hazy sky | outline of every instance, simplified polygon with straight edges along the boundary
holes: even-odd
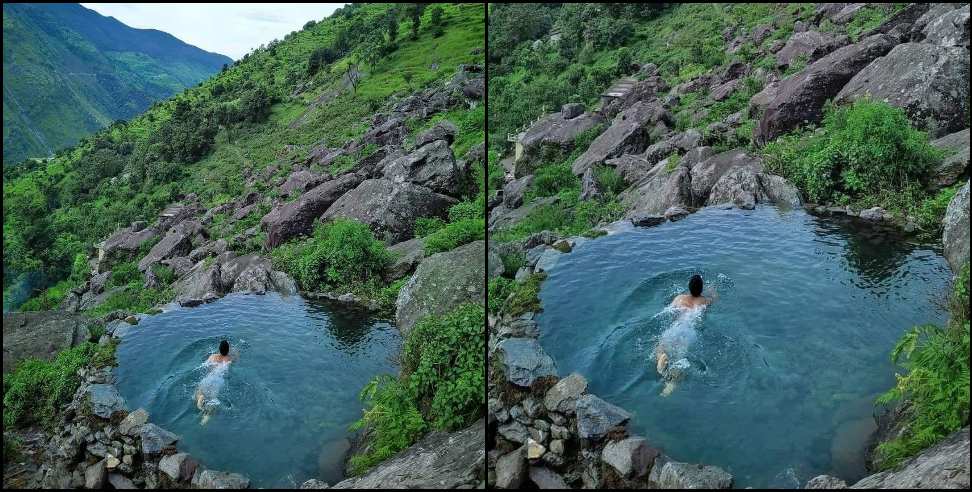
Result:
[[[169,33],[183,41],[209,51],[226,55],[234,59],[239,59],[251,49],[274,39],[281,39],[289,32],[301,29],[308,20],[321,20],[345,4],[162,4],[116,4],[82,3],[83,6],[106,16],[111,16],[132,27],[157,29]]]

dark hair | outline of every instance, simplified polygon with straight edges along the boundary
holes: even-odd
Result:
[[[693,297],[697,297],[701,295],[703,288],[703,278],[699,275],[695,275],[690,278],[689,283],[689,291]]]
[[[228,341],[224,340],[222,342],[221,340],[219,347],[219,351],[221,355],[226,356],[228,353],[229,349],[229,345]]]

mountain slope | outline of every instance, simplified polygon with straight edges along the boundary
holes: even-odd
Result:
[[[4,165],[15,163],[25,158],[47,156],[118,119],[128,119],[142,112],[153,102],[167,97],[208,77],[233,60],[225,56],[204,51],[161,31],[131,28],[111,17],[106,17],[76,4],[4,4],[3,9],[3,53]]]

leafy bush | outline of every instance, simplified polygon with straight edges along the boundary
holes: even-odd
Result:
[[[970,377],[969,268],[967,262],[955,283],[950,298],[951,318],[946,326],[924,325],[914,327],[901,338],[890,355],[895,364],[903,359],[907,374],[898,376],[896,385],[878,399],[878,403],[886,404],[897,399],[909,402],[905,433],[899,437],[880,444],[877,449],[881,468],[889,469],[937,442],[947,435],[969,423]]]
[[[449,251],[465,244],[475,241],[485,239],[485,221],[481,218],[473,218],[469,219],[462,219],[447,225],[426,237],[424,249],[425,254],[429,255],[440,252]]]
[[[367,452],[353,456],[350,461],[353,474],[361,474],[372,466],[415,442],[430,428],[449,430],[457,429],[472,422],[483,414],[485,403],[485,345],[484,314],[481,306],[466,304],[442,316],[429,316],[419,321],[407,335],[402,355],[402,372],[399,378],[388,375],[377,376],[362,390],[361,397],[366,406],[364,416],[351,426],[352,430],[367,428],[372,430],[371,446]]]
[[[54,309],[58,307],[68,292],[75,284],[68,280],[64,280],[46,289],[36,296],[29,299],[18,308],[22,311],[42,311]]]
[[[488,286],[489,292],[489,312],[494,313],[503,312],[512,316],[518,316],[527,312],[535,312],[540,310],[539,292],[541,283],[546,277],[546,273],[534,273],[522,283],[517,282],[501,277],[491,280]]]
[[[602,165],[598,165],[594,170],[595,178],[600,189],[609,195],[613,196],[624,190],[625,186],[624,181],[613,167]]]
[[[93,308],[84,312],[93,317],[100,317],[116,310],[137,313],[147,312],[155,306],[169,302],[174,298],[175,294],[171,288],[148,289],[144,288],[141,280],[136,280],[126,285],[124,289],[108,297],[104,302]]]
[[[71,399],[81,381],[77,373],[79,369],[87,365],[96,352],[96,345],[89,342],[85,342],[75,347],[62,351],[51,361],[29,358],[20,362],[12,372],[4,376],[3,417],[4,427],[9,428],[39,423],[51,430],[57,423],[57,413],[60,407]]]
[[[379,281],[391,260],[391,256],[382,242],[376,239],[368,226],[352,219],[337,219],[330,222],[316,225],[312,237],[302,240],[292,241],[277,248],[272,252],[273,266],[290,274],[304,290],[327,291],[345,289],[357,290],[365,284]]]
[[[544,166],[536,170],[535,178],[526,194],[526,198],[547,197],[556,195],[563,190],[580,190],[580,179],[572,173],[570,163],[562,163],[560,164],[550,165]]]
[[[504,275],[512,278],[520,268],[526,264],[526,255],[521,251],[518,250],[512,253],[500,253],[499,255],[504,266]]]
[[[903,110],[884,103],[859,100],[850,106],[827,107],[821,132],[796,134],[781,137],[764,148],[767,165],[771,171],[784,176],[805,192],[811,201],[818,202],[851,199],[890,190],[901,190],[908,184],[921,180],[928,169],[941,159],[942,152],[930,145],[926,134],[913,128]]]
[[[483,210],[482,204],[472,201],[462,201],[449,208],[448,215],[450,222],[455,222],[466,219],[482,219],[484,211]]]
[[[106,288],[120,287],[140,280],[142,276],[139,270],[136,262],[126,262],[115,265],[112,269],[109,278],[106,284]]]
[[[417,219],[414,226],[414,235],[417,237],[425,237],[445,227],[446,223],[440,217],[423,217]]]

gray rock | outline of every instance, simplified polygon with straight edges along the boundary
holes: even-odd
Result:
[[[759,201],[773,203],[784,207],[795,208],[802,206],[802,201],[798,189],[783,178],[779,176],[763,173],[757,175],[760,186],[760,192]]]
[[[836,96],[835,101],[841,103],[864,97],[887,102],[894,106],[903,108],[913,122],[934,137],[940,137],[960,130],[968,126],[969,116],[969,51],[962,47],[944,47],[926,43],[905,43],[896,46],[885,56],[874,61],[848,81]]]
[[[513,410],[509,410],[509,415],[512,419],[506,425],[502,425],[497,428],[497,433],[508,441],[520,444],[526,444],[527,440],[530,436],[528,428],[522,423],[513,417]],[[513,409],[517,409],[519,407],[513,407]]]
[[[420,263],[424,257],[424,248],[425,242],[423,238],[415,238],[410,240],[398,243],[388,248],[391,253],[395,255],[392,265],[387,269],[386,280],[391,281],[404,277],[413,271]]]
[[[136,436],[140,434],[141,426],[147,423],[149,416],[148,412],[144,408],[140,408],[130,413],[119,423],[118,430],[122,435],[131,436]]]
[[[159,470],[169,476],[170,479],[177,482],[191,480],[199,463],[187,453],[176,453],[176,454],[164,456],[159,463]]]
[[[697,204],[720,203],[709,195],[715,186],[723,177],[740,169],[745,169],[752,172],[735,175],[739,180],[746,180],[751,177],[753,182],[748,183],[749,188],[755,186],[752,191],[758,190],[758,182],[755,184],[755,174],[762,171],[763,165],[761,160],[742,149],[734,149],[713,156],[693,167],[691,173],[691,185],[693,202]],[[726,181],[716,191],[721,194],[715,198],[725,201],[732,201],[731,188],[738,180]],[[724,199],[729,196],[729,200]]]
[[[172,288],[176,295],[174,300],[184,307],[196,306],[216,299],[225,292],[226,287],[221,284],[221,265],[217,260],[207,267],[203,262],[198,263],[188,274],[174,283]]]
[[[880,207],[873,207],[868,209],[862,210],[859,215],[860,218],[869,221],[875,222],[879,222],[885,220],[886,213],[884,209]]]
[[[624,425],[630,418],[630,413],[593,395],[585,394],[578,398],[576,404],[577,426],[578,434],[582,439],[599,440],[616,427]]]
[[[117,231],[98,245],[98,252],[96,268],[99,271],[111,268],[115,263],[132,259],[137,255],[143,245],[158,236],[158,231],[154,228],[145,228],[136,226],[121,229]]]
[[[647,159],[642,156],[632,155],[625,154],[619,157],[606,160],[605,163],[607,166],[614,167],[619,177],[628,185],[638,182],[645,178],[651,167]]]
[[[586,392],[587,386],[587,382],[584,377],[577,373],[573,373],[568,376],[560,380],[546,392],[544,399],[544,404],[547,409],[552,412],[558,412],[570,415],[574,413],[577,399]]]
[[[559,261],[563,253],[556,249],[551,247],[552,248],[546,248],[537,260],[534,267],[535,272],[547,272],[553,269]]]
[[[482,303],[485,295],[484,278],[491,278],[502,273],[502,263],[497,254],[490,249],[488,263],[491,268],[487,272],[487,259],[484,254],[486,246],[484,241],[476,241],[449,251],[432,255],[421,262],[416,271],[400,291],[396,303],[396,319],[398,328],[404,335],[422,318],[429,315],[439,315],[444,314],[465,303]]]
[[[799,73],[781,81],[775,96],[767,106],[754,133],[757,143],[763,144],[803,124],[819,122],[822,116],[824,103],[838,94],[847,82],[875,59],[888,53],[894,45],[893,39],[888,35],[878,34],[851,45],[840,48],[818,60]]]
[[[630,218],[632,224],[637,227],[653,227],[666,222],[666,218],[662,215],[635,215]]]
[[[531,466],[529,469],[529,480],[540,489],[567,489],[569,488],[563,478],[557,473],[549,468],[541,466]]]
[[[968,180],[965,185],[959,190],[948,205],[943,222],[944,226],[943,243],[945,256],[953,272],[958,274],[964,265],[969,264],[970,252],[969,242],[970,238],[970,227],[969,204],[970,185]]]
[[[506,207],[510,209],[515,209],[523,204],[524,195],[534,180],[534,175],[531,174],[512,181],[504,185],[503,190],[503,202]]]
[[[118,392],[116,387],[111,384],[91,384],[87,389],[93,413],[98,416],[105,419],[110,419],[114,413],[125,410],[125,401]]]
[[[373,489],[406,488],[422,489],[467,487],[479,483],[484,475],[486,456],[483,440],[486,430],[485,419],[480,419],[466,429],[450,433],[435,431],[428,434],[416,443],[376,466],[360,477],[350,478],[337,484],[332,488],[369,488]]]
[[[929,21],[923,30],[925,37],[924,42],[943,47],[969,47],[969,27],[970,11],[969,4],[965,5],[957,9],[948,11],[936,18]]]
[[[495,470],[496,470],[496,482],[495,487],[503,489],[516,489],[521,487],[528,476],[528,465],[526,457],[525,445],[497,459]]]
[[[544,153],[544,149],[549,149],[561,153],[568,153],[572,151],[574,146],[574,141],[578,136],[604,122],[604,118],[597,114],[588,113],[569,119],[565,119],[560,111],[542,118],[520,135],[517,142],[516,164],[515,173],[517,178],[531,173],[535,163]]]
[[[396,184],[405,183],[410,183],[423,186],[437,193],[453,196],[457,196],[461,193],[465,175],[464,170],[459,167],[447,140],[435,140],[421,147],[406,155],[393,160],[386,165],[382,171],[383,177]]]
[[[719,85],[711,89],[710,96],[713,101],[722,101],[728,98],[736,89],[741,81],[737,79]]]
[[[309,233],[313,222],[343,195],[360,184],[362,180],[359,175],[351,173],[323,183],[303,194],[296,202],[284,203],[276,207],[261,219],[261,226],[267,233],[267,247],[275,247],[299,235]]]
[[[569,120],[578,117],[584,113],[584,105],[580,103],[569,103],[562,106],[561,111],[561,115],[564,120]]]
[[[456,125],[447,120],[442,120],[431,128],[417,135],[415,141],[415,147],[418,148],[437,140],[444,140],[449,146],[454,140],[455,136],[458,132]]]
[[[645,129],[659,121],[673,122],[673,118],[658,100],[650,102],[640,101],[617,115],[607,129],[593,141],[586,151],[572,163],[572,172],[576,175],[582,175],[590,167],[603,163],[606,159],[624,154],[637,154],[646,150],[649,144],[649,138]]]
[[[667,461],[662,467],[658,475],[657,486],[663,489],[724,489],[731,488],[733,481],[732,476],[721,468],[714,466]]]
[[[662,173],[646,178],[644,182],[636,184],[621,194],[621,202],[629,212],[625,216],[629,218],[639,215],[659,215],[672,206],[690,206],[692,202],[692,179],[689,169],[685,167],[679,166],[669,174]]]
[[[555,204],[559,201],[559,196],[552,196],[534,200],[518,208],[512,210],[502,206],[494,208],[490,214],[488,221],[489,231],[506,229],[515,225],[538,209],[547,206]]]
[[[955,432],[940,442],[930,447],[893,470],[878,473],[864,478],[850,487],[858,489],[869,488],[896,489],[922,488],[933,489],[970,489],[970,453],[969,426],[966,427]]]
[[[152,423],[146,423],[140,427],[139,435],[141,442],[143,455],[152,455],[160,453],[169,449],[173,449],[180,438],[179,436],[168,431]]]
[[[105,460],[101,460],[96,463],[88,467],[85,471],[85,480],[84,484],[86,489],[101,489],[104,485],[107,476]]]
[[[556,366],[552,358],[546,354],[535,339],[521,338],[510,338],[497,343],[497,350],[503,362],[507,380],[514,384],[524,387],[530,387],[537,379],[549,376],[556,376]]]
[[[139,488],[132,482],[132,480],[119,473],[108,473],[108,481],[114,489],[135,489]]]
[[[594,168],[590,166],[583,174],[581,181],[581,191],[579,199],[582,201],[586,201],[596,199],[602,196],[602,193],[600,187],[594,174]]]
[[[803,489],[844,489],[848,487],[845,481],[829,475],[820,475],[810,479],[805,485]]]
[[[713,185],[706,201],[707,206],[730,202],[738,208],[749,210],[755,208],[757,197],[760,192],[760,185],[755,171],[749,167],[738,167],[727,172]]]
[[[963,174],[968,174],[970,159],[970,129],[966,129],[940,138],[932,142],[932,145],[948,153],[941,163],[932,172],[930,180],[930,189],[935,190],[955,184]]]
[[[236,473],[225,472],[210,470],[203,470],[197,473],[192,479],[192,485],[194,488],[213,489],[244,489],[249,488],[250,480],[244,476]]]
[[[290,174],[285,182],[278,188],[282,196],[289,196],[294,192],[302,194],[327,180],[327,176],[307,170],[298,170]]]
[[[620,476],[627,478],[639,478],[648,474],[654,462],[655,457],[659,454],[657,450],[648,446],[645,438],[635,437],[630,437],[623,440],[609,442],[602,451],[602,461],[615,469]]]
[[[812,31],[794,33],[776,54],[777,68],[786,68],[798,58],[802,57],[806,59],[808,63],[815,61],[838,48],[848,44],[849,40],[846,36],[837,36],[833,34]]]
[[[138,263],[139,270],[144,271],[154,264],[166,259],[188,255],[192,248],[191,239],[195,231],[191,228],[181,227],[173,227],[166,234]]]
[[[85,315],[52,310],[35,312],[3,313],[3,332],[2,345],[3,349],[2,368],[4,374],[12,370],[19,361],[31,357],[47,360],[53,359],[59,351],[76,346],[88,340],[93,321]]]
[[[336,218],[351,218],[367,224],[380,238],[384,238],[391,244],[414,238],[413,230],[415,221],[420,217],[445,216],[449,207],[457,203],[457,199],[434,192],[425,187],[406,182],[396,183],[386,179],[368,179],[336,200],[324,213],[322,220],[330,220]]]
[[[664,218],[670,221],[674,222],[682,219],[690,214],[690,211],[685,208],[681,206],[672,206],[667,209],[664,213]]]
[[[301,484],[300,489],[326,489],[330,488],[329,483],[316,479],[310,479]]]

